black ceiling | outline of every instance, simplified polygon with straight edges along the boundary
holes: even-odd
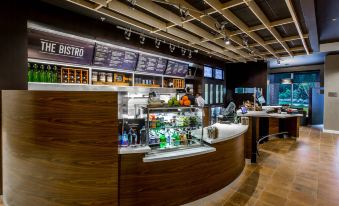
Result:
[[[317,19],[318,31],[320,42],[321,43],[327,43],[339,41],[339,0],[315,0],[316,2],[316,13]]]

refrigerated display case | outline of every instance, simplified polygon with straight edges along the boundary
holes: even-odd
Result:
[[[203,144],[202,140],[203,138],[202,113],[202,108],[196,107],[161,107],[157,108],[145,108],[147,111],[146,132],[148,140],[148,144],[152,149],[151,153],[170,151],[202,146]]]

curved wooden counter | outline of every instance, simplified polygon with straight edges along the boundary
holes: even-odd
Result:
[[[225,141],[211,145],[216,148],[215,152],[189,157],[178,159],[168,160],[156,162],[143,162],[144,154],[130,154],[120,155],[119,198],[121,206],[131,205],[146,206],[150,205],[154,206],[159,205],[179,205],[193,201],[213,193],[223,188],[237,178],[242,171],[245,165],[244,148],[244,134]]]
[[[3,198],[6,206],[75,206],[100,205],[105,206],[118,204],[118,163],[117,134],[117,111],[117,94],[109,92],[43,92],[21,91],[3,91],[2,101],[3,105],[3,169],[4,189]]]

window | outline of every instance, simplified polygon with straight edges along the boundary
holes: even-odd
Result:
[[[213,102],[214,98],[214,89],[213,91],[214,85],[212,84],[210,84],[210,104],[214,104],[214,100]]]
[[[215,98],[216,96],[215,101],[216,102],[214,103],[219,104],[219,99],[220,95],[219,97],[220,90],[219,89],[219,85],[216,85],[216,93]]]
[[[205,90],[204,88],[205,92],[204,90],[205,95],[204,93],[205,104],[209,104],[209,88],[208,84],[205,84]]]
[[[269,97],[268,97],[270,105],[279,105],[286,104],[291,105],[298,108],[307,108],[309,103],[309,95],[312,88],[320,87],[320,76],[319,71],[313,71],[311,72],[287,73],[275,74],[271,74],[269,78]]]

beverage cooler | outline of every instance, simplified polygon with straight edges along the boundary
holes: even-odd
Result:
[[[191,106],[186,107],[180,106],[169,106],[165,100],[164,102],[164,106],[153,107],[148,104],[148,94],[133,94],[130,92],[125,93],[119,93],[120,104],[119,113],[119,148],[126,150],[139,150],[143,148],[149,148],[149,154],[185,149],[203,146],[203,139],[202,108]],[[160,98],[166,100],[177,97],[174,89],[172,92],[159,94]]]

